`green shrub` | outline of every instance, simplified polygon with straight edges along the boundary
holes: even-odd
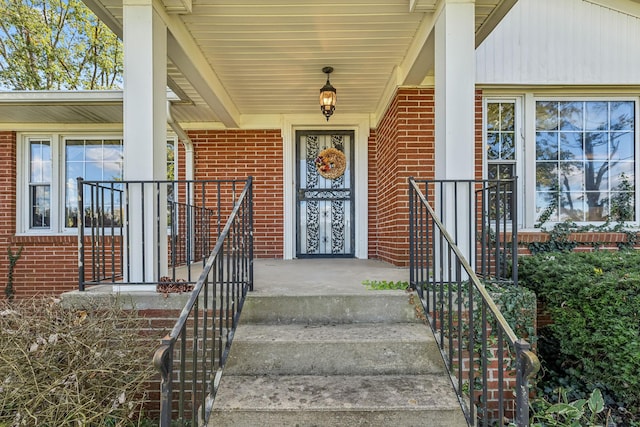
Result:
[[[140,339],[141,318],[131,311],[124,311],[115,306],[72,310],[63,308],[56,300],[34,300],[17,304],[0,303],[0,426],[129,426],[138,424],[148,382],[154,372],[151,363],[151,348]]]
[[[640,298],[640,252],[597,252],[587,253],[551,253],[519,258],[519,282],[534,291],[551,316],[553,324],[539,331],[538,349],[546,372],[540,383],[541,391],[549,396],[559,387],[566,389],[569,399],[586,398],[592,389],[601,389],[608,404],[631,412],[636,418],[640,417]]]

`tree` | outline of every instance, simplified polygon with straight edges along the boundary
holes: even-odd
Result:
[[[93,90],[118,88],[122,86],[123,50],[121,41],[79,0],[0,0],[0,86],[14,90]]]

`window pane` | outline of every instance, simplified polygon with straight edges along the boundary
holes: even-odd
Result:
[[[515,160],[515,142],[513,133],[503,133],[501,140],[501,159],[506,160]]]
[[[632,186],[635,181],[634,163],[630,162],[621,162],[611,166],[610,171],[610,180],[611,178],[610,186],[612,190],[620,189],[620,186],[625,182]]]
[[[78,220],[78,205],[76,178],[81,177],[88,181],[118,181],[122,179],[123,173],[123,148],[121,140],[108,140],[97,139],[93,140],[66,140],[65,145],[65,175],[65,180],[67,184],[65,190],[65,227],[76,227]],[[111,221],[115,215],[110,211],[112,206],[103,206],[105,219]]]
[[[51,150],[49,141],[30,141],[30,183],[50,183],[51,179]]]
[[[487,103],[487,119],[486,127],[488,131],[496,130],[500,129],[500,103]]]
[[[103,155],[103,161],[119,162],[123,162],[123,149],[122,145],[109,144],[104,146]]]
[[[583,102],[560,102],[559,105],[560,130],[583,130]]]
[[[84,141],[80,140],[66,140],[65,155],[66,161],[85,161],[85,152]]]
[[[635,156],[634,139],[634,134],[630,132],[611,132],[611,160],[633,160]]]
[[[558,132],[538,132],[536,135],[536,160],[558,160]]]
[[[547,214],[550,210],[550,206],[557,206],[558,204],[557,200],[558,196],[557,192],[536,192],[536,221],[540,221],[540,217],[543,213]],[[555,208],[550,213],[547,219],[548,221],[557,222],[558,220],[558,212]]]
[[[608,130],[608,103],[604,102],[586,102],[585,105],[586,112],[585,127],[586,130]]]
[[[500,108],[501,116],[501,125],[500,130],[505,131],[509,131],[511,132],[515,130],[515,103],[502,103]]]
[[[539,191],[551,192],[558,188],[558,178],[557,163],[547,162],[538,162],[536,165],[536,189]]]
[[[584,155],[586,159],[590,159],[605,160],[609,158],[608,144],[608,140],[609,134],[606,132],[587,132],[585,136]]]
[[[582,160],[583,156],[583,144],[582,139],[583,133],[577,133],[573,132],[567,133],[564,132],[559,134],[560,140],[560,151],[559,160]]]
[[[584,176],[585,178],[584,164],[580,162],[564,162],[559,164],[560,170],[560,187],[563,192],[570,191],[580,191],[584,190]]]
[[[69,180],[76,181],[76,178],[84,176],[84,163],[78,162],[67,162],[66,169],[66,173],[67,181]]]
[[[585,207],[584,192],[562,192],[560,199],[560,204],[559,221],[565,221],[569,220],[576,221],[585,221]]]
[[[30,205],[31,209],[30,228],[49,228],[51,224],[50,223],[50,185],[38,185],[31,187],[30,196]]]
[[[500,142],[498,133],[487,133],[487,160],[495,160],[499,159],[499,146]]]
[[[626,101],[622,102],[612,102],[610,107],[611,115],[610,126],[611,130],[633,130],[635,121],[634,103],[630,101]]]
[[[554,101],[540,101],[536,103],[536,130],[558,130],[558,103]]]
[[[102,179],[110,181],[117,181],[122,180],[123,164],[122,162],[105,162],[103,165],[103,177]]]
[[[84,179],[90,181],[98,181],[103,179],[103,164],[100,162],[85,162],[84,167]]]

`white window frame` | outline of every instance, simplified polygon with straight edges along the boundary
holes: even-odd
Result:
[[[555,93],[547,95],[543,93],[532,94],[528,93],[526,109],[527,114],[526,131],[526,140],[531,142],[527,147],[525,155],[525,170],[532,171],[525,177],[526,181],[525,188],[527,187],[525,205],[531,207],[526,210],[528,218],[525,222],[527,228],[537,230],[534,225],[538,224],[536,217],[536,179],[535,175],[536,167],[536,102],[543,101],[577,102],[600,101],[605,102],[626,101],[632,101],[635,105],[634,139],[635,145],[634,173],[635,203],[635,219],[624,224],[631,227],[637,227],[640,214],[640,202],[639,198],[640,192],[639,184],[640,162],[640,131],[639,127],[640,119],[640,98],[636,96],[626,96],[622,94],[613,94],[609,95],[584,93],[563,95]],[[574,221],[578,225],[601,225],[605,221]],[[542,227],[548,228],[558,222],[548,221]]]
[[[487,154],[488,141],[487,140],[487,120],[488,104],[495,103],[514,103],[515,158],[514,167],[514,173],[517,178],[517,204],[518,208],[517,215],[517,220],[518,228],[522,228],[524,216],[523,202],[524,198],[523,184],[524,168],[524,164],[523,160],[525,155],[524,151],[523,134],[523,98],[520,96],[488,96],[483,99],[482,124],[482,140],[483,156],[482,175],[486,180],[488,177],[488,167],[490,163]]]
[[[494,93],[487,89],[483,98],[482,132],[483,154],[483,177],[488,177],[487,169],[488,163],[486,152],[487,142],[486,138],[487,134],[486,124],[487,104],[494,102],[515,102],[516,138],[516,167],[515,172],[518,177],[518,227],[526,231],[540,231],[534,226],[537,224],[535,202],[536,192],[536,101],[576,101],[580,102],[589,101],[633,101],[635,105],[635,122],[634,127],[635,149],[634,181],[635,193],[635,220],[624,224],[630,227],[638,227],[640,220],[640,96],[630,96],[623,92],[606,94],[571,90],[561,91],[550,89],[533,92],[526,90],[519,91],[516,89],[504,92],[506,94]],[[576,222],[579,226],[588,224],[597,225],[603,222]],[[556,223],[550,221],[543,225],[547,228]]]
[[[66,227],[65,220],[65,192],[66,188],[65,175],[65,160],[64,145],[66,140],[73,139],[101,140],[108,139],[118,139],[123,140],[122,132],[109,132],[88,131],[80,133],[70,132],[26,132],[17,134],[17,152],[16,201],[16,235],[75,235],[78,230],[74,227]],[[30,200],[30,141],[49,141],[51,149],[50,218],[50,228],[31,228],[30,217],[31,213]],[[168,134],[167,142],[172,141],[174,146],[175,180],[179,175],[179,139],[174,135]]]

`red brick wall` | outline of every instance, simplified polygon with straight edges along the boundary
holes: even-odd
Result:
[[[254,256],[265,258],[282,258],[284,253],[284,225],[283,146],[283,142],[280,130],[211,130],[207,131],[190,131],[189,135],[193,142],[195,155],[194,166],[195,179],[242,179],[253,175],[254,219]]]
[[[369,225],[376,228],[377,239],[370,243],[370,256],[398,265],[408,265],[408,179],[411,175],[417,179],[434,179],[435,143],[435,102],[434,89],[407,88],[398,90],[393,101],[380,122],[375,134],[375,143],[370,145],[369,159],[375,163],[376,173],[369,176],[369,189],[375,193],[376,220]]]
[[[2,189],[0,193],[0,275],[1,297],[5,297],[9,266],[8,251],[9,247],[15,253],[23,246],[23,251],[14,268],[13,284],[16,298],[23,298],[35,295],[56,295],[66,291],[76,289],[78,277],[77,268],[77,236],[16,236],[16,181],[17,177],[16,156],[16,132],[0,132],[0,162],[3,166],[0,170],[0,185]]]

